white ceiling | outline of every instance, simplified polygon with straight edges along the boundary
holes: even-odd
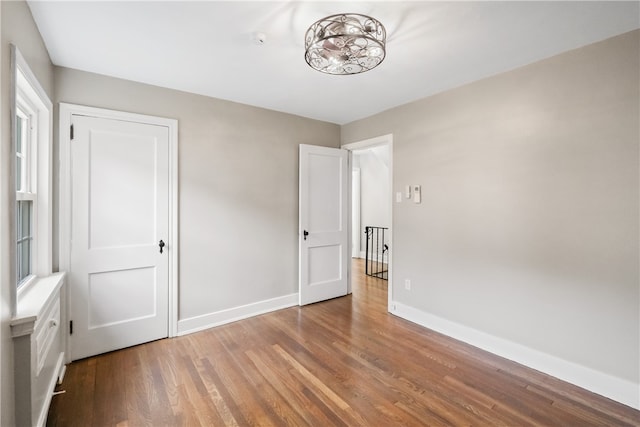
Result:
[[[403,2],[393,1],[379,2],[209,1],[187,2],[145,1],[139,2],[29,1],[31,10],[54,64],[243,103],[341,124],[347,123],[411,101],[635,29],[640,27],[640,2]],[[380,67],[362,74],[347,76],[326,75],[311,69],[304,60],[304,34],[309,25],[324,16],[343,12],[366,13],[380,20],[388,30],[387,55]],[[266,44],[258,45],[251,37],[258,31],[267,34]]]

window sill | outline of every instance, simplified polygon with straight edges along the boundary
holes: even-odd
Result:
[[[21,291],[18,297],[16,314],[10,322],[12,337],[17,337],[31,334],[34,331],[36,322],[41,318],[46,309],[57,295],[64,281],[65,273],[61,272],[45,277],[37,277],[29,281]]]

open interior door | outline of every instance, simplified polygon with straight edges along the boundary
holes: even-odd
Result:
[[[300,145],[299,180],[299,304],[304,305],[346,295],[348,288],[347,272],[349,255],[348,236],[348,151],[339,149],[318,146]]]

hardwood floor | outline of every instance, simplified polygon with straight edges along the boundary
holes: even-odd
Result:
[[[403,320],[387,313],[387,281],[363,276],[362,263],[356,262],[353,295],[300,308],[296,307],[282,310],[182,337],[162,340],[74,362],[68,368],[64,383],[57,388],[66,392],[53,396],[47,426],[286,426],[376,426],[409,425],[544,426],[640,425],[640,412]]]

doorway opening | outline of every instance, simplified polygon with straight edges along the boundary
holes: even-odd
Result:
[[[393,139],[392,134],[378,137],[344,145],[340,148],[348,149],[351,168],[351,208],[350,212],[351,222],[350,244],[353,261],[351,265],[358,265],[362,268],[352,268],[352,277],[363,273],[367,276],[381,279],[388,279],[387,284],[388,291],[387,304],[389,312],[392,299],[392,168]],[[374,236],[373,230],[379,231]]]

